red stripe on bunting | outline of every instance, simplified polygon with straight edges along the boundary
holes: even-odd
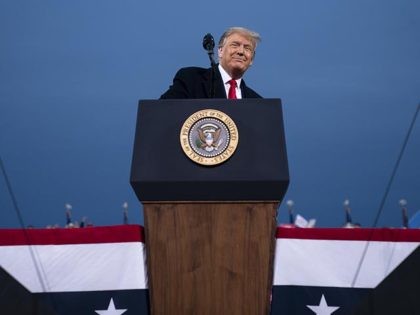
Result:
[[[277,227],[276,237],[279,239],[308,239],[331,240],[343,240],[366,241],[402,242],[420,242],[420,229],[383,228],[303,228],[299,228]]]
[[[79,228],[66,228],[44,229],[0,229],[0,246],[23,245],[51,245],[74,244],[114,243],[125,242],[144,242],[144,230],[142,226],[136,225],[120,225],[116,226],[93,227]]]

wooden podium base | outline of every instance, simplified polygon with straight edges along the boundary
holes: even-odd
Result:
[[[278,203],[274,202],[253,203],[178,203],[174,204],[164,203],[150,203],[144,205],[146,250],[151,310],[151,314],[163,314],[220,315],[245,314],[256,315],[269,313],[275,243],[276,219]]]

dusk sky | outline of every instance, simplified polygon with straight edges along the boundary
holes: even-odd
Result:
[[[282,98],[291,183],[279,211],[278,223],[288,222],[286,200],[294,200],[296,212],[307,218],[316,218],[318,227],[338,227],[344,224],[343,200],[349,198],[353,219],[365,227],[372,226],[420,99],[420,2],[415,0],[287,0],[226,2],[109,0],[74,1],[54,0],[33,1],[23,0],[0,0],[0,154],[25,224],[42,227],[52,224],[65,225],[65,203],[72,204],[73,219],[80,221],[84,216],[96,226],[121,224],[123,219],[122,203],[127,202],[130,223],[143,224],[142,208],[129,183],[138,100],[156,99],[168,88],[176,71],[183,66],[209,67],[208,57],[202,46],[202,37],[210,31],[217,40],[227,27],[243,26],[259,32],[262,38],[254,63],[244,78],[248,85],[266,98]],[[418,117],[383,207],[378,226],[400,227],[402,223],[399,199],[406,198],[409,217],[420,209],[420,124]],[[3,175],[0,171],[0,229],[21,227]]]

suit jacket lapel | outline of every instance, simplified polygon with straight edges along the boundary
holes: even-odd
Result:
[[[240,87],[241,89],[242,98],[247,98],[247,95],[246,94],[247,88],[244,80],[242,79]]]
[[[227,98],[226,92],[224,86],[221,75],[218,69],[216,68],[214,72],[215,74],[214,82],[215,94],[214,98]],[[212,82],[211,79],[211,68],[209,68],[205,73],[205,80],[203,80],[203,83],[205,92],[205,96],[210,99],[210,91]]]

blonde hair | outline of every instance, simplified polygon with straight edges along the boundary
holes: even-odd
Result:
[[[248,38],[252,42],[254,50],[255,50],[259,42],[261,42],[261,38],[259,34],[257,32],[247,29],[243,27],[231,27],[224,32],[221,37],[218,44],[219,48],[224,46],[226,39],[227,38],[233,34],[238,33],[243,35]]]

